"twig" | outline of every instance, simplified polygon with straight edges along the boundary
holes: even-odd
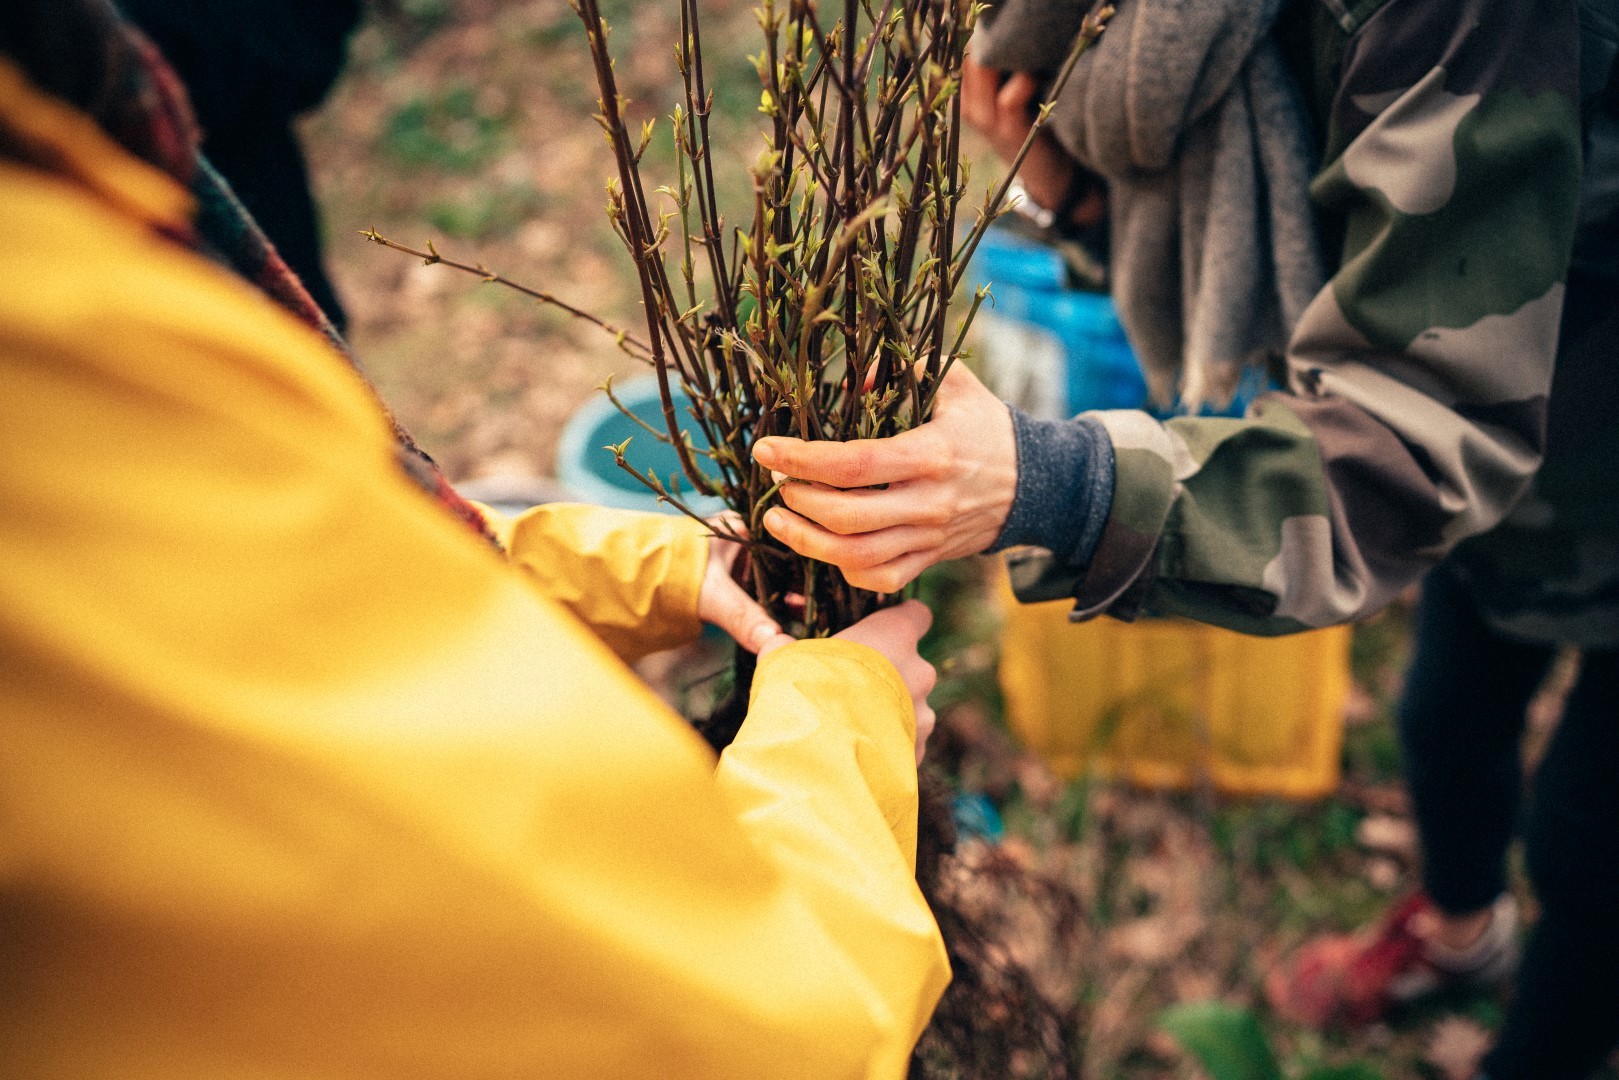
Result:
[[[516,282],[479,264],[468,264],[440,255],[431,239],[427,243],[428,250],[421,251],[389,239],[373,229],[362,230],[360,234],[373,243],[423,259],[424,265],[442,265],[474,275],[484,282],[498,284],[544,303],[558,308],[568,314],[591,324],[616,338],[616,343],[621,350],[643,362],[652,362],[652,351],[648,345],[619,328],[592,314],[574,306],[549,293]]]

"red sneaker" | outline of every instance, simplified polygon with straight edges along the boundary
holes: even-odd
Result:
[[[1436,910],[1426,895],[1416,892],[1393,907],[1375,930],[1349,935],[1327,935],[1310,940],[1265,979],[1265,995],[1273,1010],[1287,1020],[1316,1028],[1365,1025],[1383,1019],[1392,1009],[1445,987],[1498,984],[1509,978],[1517,963],[1517,906],[1510,896],[1502,896],[1491,908],[1491,919],[1478,941],[1464,950],[1453,950],[1419,936],[1412,925],[1419,915]]]

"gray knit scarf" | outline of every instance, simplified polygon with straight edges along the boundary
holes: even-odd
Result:
[[[1313,156],[1304,105],[1269,33],[1284,0],[1119,0],[1116,14],[1097,45],[1083,57],[1052,111],[1051,131],[1071,155],[1109,182],[1113,293],[1156,402],[1168,404],[1178,393],[1184,406],[1229,400],[1244,367],[1283,353],[1290,331],[1325,280],[1307,191]],[[1079,0],[1000,0],[978,32],[974,57],[992,68],[1049,73],[1059,67],[1089,5]]]

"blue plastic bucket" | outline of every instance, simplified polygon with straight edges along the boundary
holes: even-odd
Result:
[[[681,477],[680,486],[671,488],[693,512],[706,516],[722,511],[725,503],[717,497],[696,495],[684,477],[677,453],[670,445],[661,442],[619,411],[602,393],[577,410],[562,431],[558,448],[557,478],[579,499],[600,505],[626,509],[677,512],[615,463],[614,455],[605,447],[633,439],[624,457],[642,474],[654,473],[668,485],[672,473]],[[659,432],[665,429],[658,384],[655,376],[640,376],[614,383],[614,393],[626,408]],[[699,427],[690,418],[688,398],[677,389],[673,394],[679,419],[690,433],[693,445],[705,450],[709,446]]]

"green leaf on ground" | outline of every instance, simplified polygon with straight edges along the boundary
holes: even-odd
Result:
[[[1250,1011],[1218,1001],[1176,1004],[1159,1015],[1158,1024],[1201,1064],[1213,1080],[1284,1080],[1258,1020]]]
[[[1383,1073],[1364,1063],[1352,1063],[1350,1064],[1321,1067],[1307,1072],[1301,1080],[1383,1080]]]

